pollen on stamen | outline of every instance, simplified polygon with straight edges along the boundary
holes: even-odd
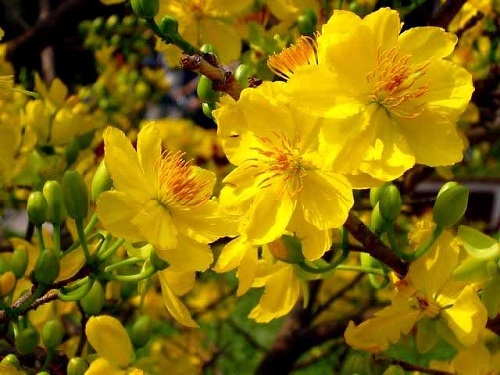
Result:
[[[296,43],[280,52],[269,57],[267,64],[270,70],[278,76],[286,80],[290,78],[299,67],[310,65],[318,65],[318,58],[317,54],[318,50],[317,42],[314,38],[307,36],[301,36]]]
[[[424,75],[429,64],[429,62],[416,66],[409,65],[410,55],[405,55],[401,56],[398,46],[385,51],[380,52],[380,47],[377,56],[377,64],[367,75],[367,82],[373,85],[372,91],[369,96],[369,100],[382,106],[394,114],[404,118],[414,118],[421,114],[425,104],[420,101],[411,106],[401,107],[403,103],[419,98],[425,94],[428,90],[429,84],[426,83],[420,86],[416,86],[416,81]]]
[[[168,207],[187,208],[191,209],[199,207],[207,201],[211,197],[210,181],[201,179],[201,177],[194,172],[190,162],[183,159],[184,153],[179,151],[174,153],[165,150],[157,162],[159,194],[158,202]]]

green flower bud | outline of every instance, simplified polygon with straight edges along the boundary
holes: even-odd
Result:
[[[383,232],[385,227],[386,222],[382,216],[380,212],[380,210],[379,203],[377,203],[372,211],[371,220],[371,228],[375,233],[379,234]]]
[[[59,259],[55,250],[51,248],[47,248],[40,254],[36,262],[34,269],[34,280],[38,283],[45,285],[51,285],[55,281],[59,274],[60,268],[60,264]]]
[[[134,12],[138,17],[143,18],[154,18],[159,10],[159,0],[131,0],[131,5]]]
[[[67,217],[66,209],[64,205],[63,196],[63,191],[61,185],[58,181],[51,180],[45,183],[43,189],[43,193],[47,201],[48,205],[48,220],[55,225],[62,225]]]
[[[18,358],[13,354],[7,354],[1,361],[0,363],[6,365],[11,365],[15,367],[16,369],[20,369],[20,364]]]
[[[5,257],[0,256],[0,274],[4,273],[9,270],[10,270],[9,263],[6,259]]]
[[[282,237],[268,244],[268,248],[272,255],[279,260],[287,263],[294,264],[302,263],[305,259],[302,252],[302,246],[299,239],[293,236],[287,235],[283,235]]]
[[[385,188],[381,194],[379,202],[379,207],[380,213],[383,218],[389,222],[393,222],[399,215],[401,211],[402,205],[402,201],[401,196],[398,189],[395,185],[391,184]]]
[[[391,365],[386,369],[382,375],[405,375],[405,371],[398,365]]]
[[[249,78],[252,76],[253,72],[253,67],[247,64],[240,64],[236,69],[234,73],[235,78],[239,84],[242,88],[247,88],[249,85]]]
[[[42,192],[37,191],[30,193],[28,198],[27,205],[27,213],[30,221],[37,226],[41,226],[47,219],[48,206],[45,198]]]
[[[20,354],[25,355],[33,353],[39,342],[39,334],[33,327],[29,327],[19,332],[15,339],[15,345],[16,349]]]
[[[142,347],[147,344],[151,336],[152,326],[152,322],[151,317],[147,316],[140,316],[134,323],[132,327],[131,334],[132,343],[136,347]]]
[[[488,261],[483,259],[479,259],[470,257],[464,261],[454,270],[453,275],[456,279],[460,281],[475,282],[482,282],[489,279],[490,275],[487,266]]]
[[[442,227],[449,227],[457,223],[463,216],[467,207],[469,192],[468,188],[462,185],[454,185],[439,193],[436,200],[433,211],[433,217],[436,224]]]
[[[95,33],[100,33],[105,30],[104,29],[105,25],[104,24],[104,19],[101,17],[96,17],[92,22],[91,27],[91,31]]]
[[[102,192],[110,190],[113,186],[113,182],[103,160],[100,164],[94,175],[91,188],[92,199],[95,203],[98,197]]]
[[[166,269],[169,265],[169,263],[158,256],[158,255],[155,250],[151,250],[150,253],[150,261],[155,270],[159,270],[160,271]]]
[[[174,18],[170,16],[167,16],[163,17],[158,26],[163,35],[168,36],[174,35],[178,35],[178,21]]]
[[[44,326],[41,333],[41,337],[43,342],[46,347],[50,349],[54,349],[62,343],[63,337],[65,332],[61,321],[57,319],[53,319],[48,321]]]
[[[63,196],[66,209],[69,216],[77,221],[82,221],[87,217],[88,211],[88,203],[89,203],[87,187],[83,178],[78,172],[69,170],[64,173],[62,183]]]
[[[101,311],[104,305],[105,299],[104,291],[102,286],[100,282],[96,280],[92,286],[92,287],[85,297],[83,297],[80,301],[81,306],[84,311],[89,315],[98,315]]]
[[[46,371],[42,371],[40,372],[39,372],[35,375],[50,375],[50,373]]]
[[[28,254],[27,250],[23,247],[17,247],[13,252],[8,264],[8,268],[12,271],[17,279],[21,278],[25,274],[28,263]]]
[[[211,119],[213,119],[212,112],[215,108],[213,104],[214,103],[208,103],[204,102],[203,104],[202,102],[202,110],[205,116]]]
[[[198,84],[197,89],[197,95],[201,101],[209,103],[213,103],[217,101],[220,95],[220,93],[213,89],[212,85],[212,81],[207,77],[201,74]]]
[[[460,185],[457,182],[453,181],[449,181],[442,185],[442,186],[437,195],[438,196],[444,192],[445,191],[452,187]]]
[[[383,186],[372,188],[370,190],[370,196],[369,194],[370,199],[370,203],[372,207],[375,207],[376,205],[379,201],[382,193],[388,185],[388,184],[381,185]]]
[[[120,21],[118,16],[116,14],[112,14],[106,21],[105,26],[108,32],[114,32],[117,27],[118,27],[119,21]]]
[[[88,368],[89,367],[87,361],[80,357],[74,357],[69,360],[67,367],[67,375],[84,375]]]

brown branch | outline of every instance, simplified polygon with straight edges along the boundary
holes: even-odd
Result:
[[[475,15],[470,18],[460,29],[455,32],[456,36],[460,38],[466,31],[474,27],[478,22],[484,18],[484,14],[480,11],[477,11]]]
[[[408,264],[401,259],[388,247],[383,243],[379,237],[375,234],[351,211],[350,211],[347,219],[344,225],[353,236],[357,240],[362,243],[365,248],[365,252],[369,254],[386,265],[388,266],[402,277],[406,275],[408,271]]]
[[[230,95],[233,99],[238,100],[242,90],[231,71],[227,70],[221,65],[216,63],[212,64],[201,56],[199,55],[188,55],[184,54],[181,58],[180,64],[181,68],[195,72],[207,76],[213,83],[213,87],[215,90],[225,92]]]
[[[434,16],[430,19],[429,26],[435,26],[440,27],[446,29],[452,20],[458,13],[464,4],[465,4],[466,0],[448,0],[441,5]]]

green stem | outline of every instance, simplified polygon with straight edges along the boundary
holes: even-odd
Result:
[[[89,234],[98,222],[98,218],[96,214],[94,213],[84,230],[85,237],[89,235]],[[80,241],[78,238],[65,252],[65,254],[72,252],[80,246]]]
[[[89,250],[87,244],[86,237],[83,226],[83,221],[77,219],[76,224],[78,235],[79,240],[82,247],[87,264],[90,264],[91,258]]]
[[[18,92],[32,97],[39,100],[40,96],[38,93],[22,89],[18,88],[13,88],[12,90],[16,92]]]
[[[36,234],[39,246],[41,251],[45,250],[45,245],[43,237],[42,228],[41,224],[39,227],[37,224],[36,229]]]
[[[167,44],[172,44],[178,47],[185,53],[190,55],[194,55],[196,54],[200,55],[202,54],[200,50],[192,45],[180,36],[178,32],[175,34],[166,35],[161,31],[153,18],[146,18],[146,21],[151,30]]]
[[[126,240],[122,238],[120,238],[116,240],[114,244],[109,247],[109,248],[102,252],[98,253],[98,257],[101,262],[104,261],[114,254],[123,244]]]
[[[392,248],[395,253],[402,259],[406,261],[411,261],[412,257],[412,255],[408,254],[405,253],[400,247],[395,235],[394,228],[392,223],[387,223],[386,228],[387,237]]]
[[[115,270],[128,265],[132,265],[137,263],[143,260],[143,259],[136,257],[132,257],[107,266],[104,270],[105,273],[109,273]]]
[[[104,274],[105,278],[109,280],[113,280],[123,282],[135,282],[143,280],[148,278],[153,275],[156,271],[153,266],[152,268],[152,265],[142,272],[138,274],[130,275],[118,275]]]
[[[432,246],[442,233],[444,229],[444,228],[440,226],[436,226],[432,234],[424,244],[420,247],[412,254],[411,259],[413,261],[419,258],[425,254]]]

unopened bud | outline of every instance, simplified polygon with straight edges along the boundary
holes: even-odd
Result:
[[[198,97],[201,101],[209,103],[213,103],[217,101],[220,95],[220,93],[214,90],[212,86],[212,81],[207,77],[201,74],[197,87],[197,93]]]
[[[87,217],[88,211],[88,190],[83,177],[76,171],[69,170],[64,173],[62,183],[63,196],[66,209],[69,216],[77,221],[82,221]]]
[[[386,222],[382,216],[380,212],[380,210],[379,203],[377,203],[372,211],[371,220],[371,228],[375,233],[379,234],[383,232],[386,224]]]
[[[252,75],[253,73],[253,69],[250,65],[246,64],[240,64],[236,69],[234,73],[235,78],[239,84],[242,88],[247,88],[249,85],[249,79]]]
[[[74,357],[69,360],[67,367],[67,375],[84,375],[88,368],[89,367],[87,361],[80,357]]]
[[[47,248],[40,254],[36,262],[34,270],[34,280],[38,283],[45,285],[49,285],[53,283],[56,279],[59,274],[60,268],[60,263],[57,254],[53,248]]]
[[[164,16],[160,22],[159,27],[160,31],[166,36],[173,35],[178,35],[178,21],[174,18],[170,16]]]
[[[53,180],[45,182],[43,189],[43,193],[47,201],[48,205],[48,220],[55,225],[62,225],[66,219],[67,215],[63,199],[63,193],[61,185],[58,181]]]
[[[15,339],[15,345],[16,349],[20,354],[25,355],[33,353],[39,342],[39,334],[33,327],[29,327],[19,332]]]
[[[393,222],[399,215],[401,211],[402,205],[402,201],[400,193],[398,189],[394,184],[390,184],[382,191],[379,202],[379,207],[380,213],[383,218],[389,222]]]
[[[17,247],[13,252],[8,264],[8,268],[13,272],[16,278],[22,278],[26,270],[28,263],[28,254],[27,250],[23,247]]]
[[[147,316],[140,316],[135,322],[132,327],[131,334],[131,338],[133,343],[135,347],[141,347],[147,344],[151,336],[152,324],[151,317]]]
[[[8,271],[6,272],[0,276],[0,297],[4,297],[8,295],[14,290],[16,283],[16,278],[13,272],[12,271]]]
[[[27,205],[27,212],[29,220],[36,226],[40,226],[47,220],[47,216],[48,208],[47,202],[42,192],[36,191],[30,194],[28,198]]]
[[[41,333],[41,337],[43,342],[45,346],[50,349],[54,349],[61,344],[64,334],[64,328],[60,320],[56,319],[47,321],[44,326]]]
[[[437,225],[445,228],[456,224],[463,216],[467,207],[469,192],[468,188],[462,185],[452,185],[445,190],[439,192],[433,209],[433,215],[434,221]]]
[[[154,18],[159,10],[159,0],[131,0],[131,5],[134,12],[138,17],[143,18]]]
[[[18,358],[13,354],[7,354],[1,361],[0,363],[4,365],[10,365],[18,369],[20,368],[20,364]]]
[[[96,202],[98,197],[102,192],[110,190],[113,186],[113,182],[103,160],[100,164],[95,173],[92,182],[91,192],[93,201]]]
[[[83,297],[80,301],[81,306],[84,311],[89,315],[98,315],[101,311],[104,305],[105,299],[104,291],[102,286],[100,282],[96,280],[92,286],[92,287],[85,297]]]
[[[370,191],[369,195],[370,201],[370,205],[373,207],[375,207],[378,202],[379,202],[381,194],[388,185],[389,184],[385,184],[379,187],[371,188]]]

